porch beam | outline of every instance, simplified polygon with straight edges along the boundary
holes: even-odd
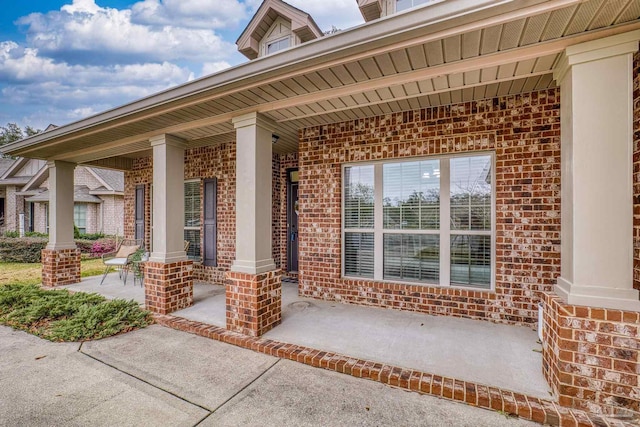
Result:
[[[561,86],[561,102],[562,224],[561,230],[562,274],[558,279],[555,291],[567,304],[640,311],[639,293],[633,287],[633,56],[638,50],[639,30],[567,48],[555,76]]]

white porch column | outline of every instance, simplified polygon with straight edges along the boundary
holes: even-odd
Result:
[[[562,276],[557,279],[556,292],[568,304],[640,311],[639,292],[633,289],[633,218],[632,160],[633,110],[632,106],[633,88],[633,54],[638,50],[639,30],[569,47],[554,77],[561,86],[562,228],[561,242]]]
[[[236,129],[236,258],[231,267],[231,271],[253,274],[258,274],[277,269],[272,254],[272,135],[276,124],[256,112],[233,118],[232,122]]]
[[[170,135],[161,135],[150,139],[153,153],[153,251],[150,257],[151,261],[168,264],[188,260],[184,249],[184,161],[185,143],[180,139]]]
[[[74,241],[74,174],[75,164],[61,161],[48,161],[47,165],[49,172],[49,240],[46,249],[51,250],[76,249],[76,245]]]

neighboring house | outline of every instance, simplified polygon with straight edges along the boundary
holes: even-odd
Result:
[[[32,232],[49,233],[49,171],[44,160],[17,158],[17,159],[0,159],[0,215],[3,219],[0,231],[20,231],[20,216],[24,214],[24,232]],[[109,235],[123,235],[124,189],[124,172],[92,167],[78,166],[74,173],[73,219],[80,232],[89,234],[102,233]]]
[[[155,312],[168,313],[193,304],[193,279],[226,284],[227,329],[257,336],[278,325],[281,319],[281,274],[297,276],[300,295],[348,303],[517,324],[544,323],[543,372],[561,405],[611,413],[620,408],[638,412],[638,381],[640,254],[633,249],[640,246],[640,144],[640,106],[639,77],[640,0],[545,0],[481,1],[357,0],[367,24],[323,37],[309,15],[278,0],[265,0],[237,43],[250,62],[5,147],[8,153],[49,160],[50,178],[60,190],[69,187],[74,163],[125,170],[125,236],[143,238],[153,253],[145,266],[146,305]],[[56,235],[44,252],[43,278],[48,287],[80,280],[79,257],[71,235],[71,192],[54,189],[50,197],[56,198]],[[183,249],[183,239],[191,242],[188,256]]]

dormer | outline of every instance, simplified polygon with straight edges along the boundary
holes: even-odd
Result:
[[[275,53],[281,50],[307,42],[323,36],[323,33],[309,14],[288,4],[281,0],[265,0],[261,5],[237,41],[238,50],[249,59],[253,59]]]
[[[361,13],[365,21],[367,22],[410,9],[425,4],[437,2],[441,0],[356,0]]]

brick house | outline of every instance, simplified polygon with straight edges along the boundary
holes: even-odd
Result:
[[[7,152],[48,160],[53,234],[43,263],[47,285],[79,281],[79,258],[71,237],[70,211],[72,170],[75,164],[111,167],[125,171],[125,235],[144,239],[153,253],[145,269],[146,305],[155,312],[168,313],[193,304],[192,280],[226,283],[227,329],[255,336],[277,326],[281,317],[281,275],[297,277],[300,295],[348,303],[515,324],[544,323],[543,372],[561,405],[602,412],[623,408],[640,413],[639,313],[640,263],[639,165],[640,103],[640,1],[550,0],[477,1],[357,0],[366,24],[325,36],[309,15],[279,0],[265,0],[236,43],[250,62],[8,146]],[[188,255],[182,250],[184,238],[191,242]]]
[[[0,219],[0,232],[9,231],[19,231],[21,214],[24,219],[24,232],[34,231],[47,234],[49,230],[49,171],[44,160],[21,158],[15,159],[0,159]],[[78,166],[74,172],[73,220],[80,232],[89,234],[102,233],[109,235],[123,235],[124,227],[124,172],[85,166]]]

